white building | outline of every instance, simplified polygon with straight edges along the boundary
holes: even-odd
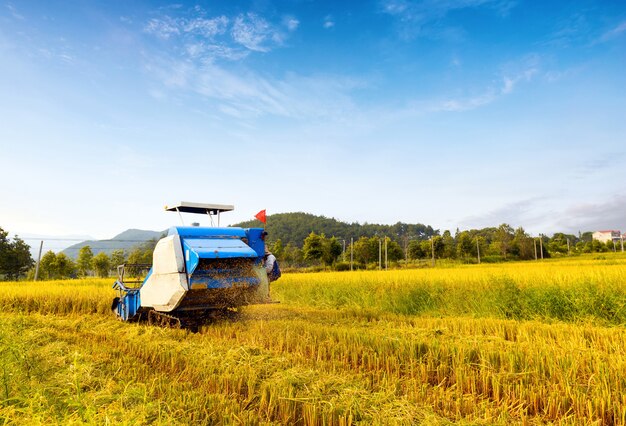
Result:
[[[620,241],[622,235],[619,230],[604,230],[602,231],[598,231],[594,232],[592,236],[594,240],[597,240],[603,243],[610,241]]]

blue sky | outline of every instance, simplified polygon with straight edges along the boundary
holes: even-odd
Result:
[[[0,226],[13,233],[57,235],[80,234],[106,239],[128,228],[163,229],[178,222],[176,215],[163,212],[163,205],[180,200],[234,204],[237,210],[224,218],[227,224],[249,219],[263,207],[270,213],[304,211],[350,221],[377,223],[421,222],[442,230],[494,226],[505,222],[533,233],[573,232],[626,227],[626,5],[623,1],[381,0],[351,2],[293,1],[164,2],[150,1],[0,1]]]

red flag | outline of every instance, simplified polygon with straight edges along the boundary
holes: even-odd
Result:
[[[255,215],[255,218],[259,220],[265,224],[266,222],[266,209],[262,210]]]

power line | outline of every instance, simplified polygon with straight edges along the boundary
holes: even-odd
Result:
[[[137,248],[133,246],[129,247],[111,247],[109,246],[105,247],[91,246],[92,245],[88,246],[93,250],[127,250],[133,248]],[[49,250],[79,250],[83,247],[77,247],[55,246],[49,246],[44,244],[44,248],[48,249]]]
[[[97,242],[139,242],[139,243],[143,242],[147,242],[152,239],[144,240],[127,240],[115,239],[93,240],[78,239],[70,238],[58,238],[36,237],[30,237],[24,238],[18,237],[19,239],[24,240],[33,240],[56,241],[69,241],[88,242],[92,241]]]

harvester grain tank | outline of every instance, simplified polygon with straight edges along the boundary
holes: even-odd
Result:
[[[133,285],[124,279],[130,269],[137,271],[137,265],[121,265],[118,269],[118,279],[113,286],[119,293],[113,304],[113,311],[123,321],[147,320],[161,325],[180,326],[189,325],[193,327],[218,313],[228,312],[234,308],[252,304],[271,303],[267,273],[263,265],[265,250],[262,228],[219,227],[220,213],[233,210],[233,206],[182,202],[165,209],[182,213],[208,214],[212,224],[217,217],[217,227],[176,226],[169,229],[167,236],[158,241],[153,253],[153,263],[144,280]]]

